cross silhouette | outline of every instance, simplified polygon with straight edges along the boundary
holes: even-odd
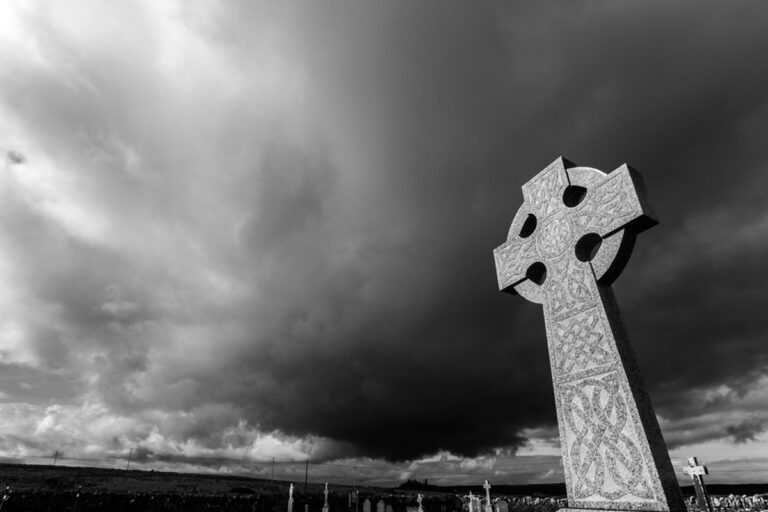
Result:
[[[491,507],[491,503],[490,492],[491,486],[488,480],[485,480],[483,487],[485,489],[486,493],[486,498],[485,511],[487,512],[491,512],[492,508]]]
[[[627,263],[637,234],[657,223],[645,199],[645,191],[640,175],[625,164],[609,174],[587,167],[580,167],[560,157],[522,186],[524,202],[513,219],[506,242],[494,250],[499,288],[543,306],[569,507],[611,510],[686,510],[684,505],[655,415],[643,384],[610,286]]]
[[[699,465],[698,461],[696,457],[688,458],[688,466],[684,466],[682,469],[684,473],[692,478],[694,485],[696,496],[697,505],[700,511],[705,512],[712,512],[713,510],[712,504],[703,480],[703,475],[709,474],[707,467],[703,465]]]

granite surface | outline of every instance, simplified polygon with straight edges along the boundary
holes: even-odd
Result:
[[[656,224],[653,213],[647,205],[644,186],[638,173],[625,165],[608,174],[592,168],[578,167],[560,157],[522,187],[524,202],[512,222],[506,242],[494,251],[499,288],[543,306],[569,506],[575,509],[681,511],[685,508],[658,423],[634,358],[610,285],[626,265],[638,233]]]

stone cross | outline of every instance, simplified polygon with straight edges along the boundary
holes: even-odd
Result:
[[[292,512],[293,510],[293,501],[294,503],[293,495],[294,485],[291,483],[289,487],[289,497],[288,501],[287,512]]]
[[[703,465],[699,465],[698,461],[696,457],[692,457],[687,460],[689,465],[682,468],[684,473],[692,478],[694,485],[697,505],[700,511],[705,512],[713,512],[712,502],[711,501],[703,481],[703,475],[707,475],[708,471],[707,467]]]
[[[324,504],[322,508],[322,512],[329,512],[328,496],[329,494],[328,488],[328,484],[326,481],[324,489]]]
[[[419,512],[423,512],[422,504],[423,496],[423,495],[419,493],[417,496],[418,510]]]
[[[563,158],[559,158],[522,186],[524,202],[513,219],[506,242],[494,250],[499,289],[542,305],[554,390],[569,508],[615,510],[684,511],[685,507],[655,414],[641,378],[610,286],[627,262],[637,234],[657,223],[645,199],[645,191],[639,174],[625,164],[608,175],[594,168],[576,166]]]
[[[491,504],[490,493],[491,486],[488,481],[489,480],[485,480],[483,487],[485,489],[486,493],[486,497],[485,512],[492,512],[492,508]]]
[[[468,512],[480,512],[473,509],[474,501],[473,503],[474,497],[471,491],[469,491],[468,500]]]

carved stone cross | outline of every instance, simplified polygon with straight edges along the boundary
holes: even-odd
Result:
[[[492,512],[490,493],[491,486],[487,479],[485,481],[483,487],[484,488],[486,493],[486,497],[485,512]]]
[[[684,473],[692,478],[694,485],[696,496],[697,506],[701,512],[713,512],[713,509],[711,501],[703,481],[703,476],[709,473],[706,466],[699,464],[696,457],[692,457],[687,460],[689,465],[682,468]]]
[[[512,222],[507,241],[494,251],[499,287],[503,291],[519,295],[543,307],[554,390],[569,508],[617,510],[681,511],[685,508],[664,441],[627,338],[610,285],[626,264],[637,234],[657,223],[646,202],[641,177],[625,164],[609,174],[587,167],[578,167],[560,157],[522,187],[524,201]]]
[[[328,512],[329,510],[328,498],[329,492],[328,488],[328,484],[326,481],[325,485],[323,495],[324,493],[324,504],[322,508],[322,512]]]

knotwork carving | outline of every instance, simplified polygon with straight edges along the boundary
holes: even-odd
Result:
[[[625,395],[619,384],[615,371],[599,378],[589,378],[562,386],[562,400],[570,405],[564,408],[564,416],[567,432],[568,448],[568,462],[575,477],[574,491],[576,501],[597,497],[609,500],[615,500],[628,496],[649,500],[655,497],[648,483],[647,462],[639,449],[638,434],[632,422],[628,421],[629,411]]]
[[[559,319],[565,316],[570,315],[595,305],[597,300],[595,286],[590,280],[594,281],[589,267],[567,254],[562,258],[553,262],[550,272],[552,276],[548,288],[548,314],[554,319]]]
[[[528,184],[528,190],[530,197],[526,198],[528,203],[531,204],[540,216],[544,217],[553,213],[560,209],[562,204],[561,197],[562,191],[567,185],[564,175],[557,165],[551,165],[548,169],[543,172]]]
[[[570,224],[563,214],[548,219],[544,222],[537,238],[537,247],[540,253],[545,257],[551,258],[559,255],[570,248],[570,243],[574,236],[573,230]]]
[[[632,189],[627,175],[617,174],[614,176],[610,176],[599,186],[587,193],[591,196],[589,201],[584,202],[581,209],[575,214],[574,221],[583,232],[593,231],[604,235],[606,230],[617,224],[621,225],[623,221],[628,220],[633,214],[633,207],[634,203],[631,199]]]
[[[554,324],[551,333],[554,337],[555,353],[555,372],[559,380],[575,372],[582,373],[586,370],[598,368],[614,360],[610,345],[605,342],[605,328],[600,313],[596,307],[578,314],[574,315]]]

